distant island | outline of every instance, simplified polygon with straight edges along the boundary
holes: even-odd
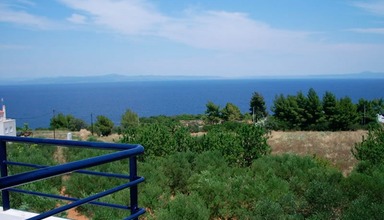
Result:
[[[20,78],[0,79],[0,85],[25,84],[63,84],[86,83],[103,83],[124,82],[147,81],[161,81],[194,80],[216,80],[239,79],[384,79],[384,73],[372,72],[366,71],[366,72],[346,74],[338,74],[316,75],[277,75],[269,76],[265,75],[257,76],[228,77],[214,76],[205,76],[199,75],[195,76],[177,75],[133,75],[111,74],[88,76],[65,76],[53,77],[31,78]]]
[[[182,80],[207,80],[222,79],[221,77],[215,76],[185,76],[181,75],[179,76],[149,75],[135,75],[131,76],[119,74],[104,74],[106,75],[82,76],[70,76],[48,77],[37,78],[21,79],[15,79],[1,80],[0,84],[61,84],[87,83],[103,83],[124,82],[147,81],[159,81]]]

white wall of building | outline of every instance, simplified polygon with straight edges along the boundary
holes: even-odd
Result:
[[[16,136],[16,121],[13,119],[7,119],[6,116],[6,110],[4,104],[1,111],[0,109],[0,135],[12,136]]]
[[[11,119],[7,119],[0,122],[0,135],[12,136],[16,136],[16,124],[15,120]]]

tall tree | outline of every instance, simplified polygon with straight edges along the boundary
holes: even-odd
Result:
[[[220,114],[220,108],[217,104],[216,106],[212,101],[209,101],[206,105],[207,110],[206,108],[205,115],[206,113],[208,123],[213,124],[219,123],[221,115]]]
[[[250,101],[250,113],[253,117],[255,122],[267,116],[268,114],[266,110],[266,106],[265,103],[264,98],[260,93],[256,92],[254,92]]]
[[[139,123],[139,118],[137,114],[131,110],[129,109],[128,108],[122,116],[121,121],[121,126],[124,130],[132,126],[137,126]]]
[[[297,97],[292,97],[292,102],[294,98],[295,98],[297,105],[297,118],[298,116],[297,123],[296,122],[297,126],[298,127],[302,130],[304,130],[308,128],[308,119],[309,117],[307,109],[308,107],[308,99],[304,94],[302,91],[299,91],[296,96]]]
[[[231,103],[227,103],[225,107],[224,108],[221,112],[222,112],[222,118],[227,121],[237,121],[241,119],[241,112],[239,108],[235,105]]]
[[[327,125],[328,129],[335,130],[336,126],[335,117],[337,113],[336,110],[337,102],[338,102],[335,95],[331,92],[327,91],[324,95],[322,99],[322,102],[325,120]]]
[[[315,129],[317,130],[324,127],[322,125],[324,122],[324,116],[323,107],[319,97],[316,92],[312,87],[308,92],[307,97],[307,101],[305,110],[306,114],[306,124],[305,129],[310,129],[308,130]]]
[[[274,113],[274,118],[280,123],[281,129],[300,129],[303,122],[303,118],[301,114],[300,113],[299,107],[297,101],[297,97],[295,96],[290,95],[286,97],[282,94],[279,94],[281,95],[275,97],[274,102],[274,106],[273,104],[272,110]]]
[[[105,116],[101,115],[97,116],[97,121],[96,119],[95,125],[97,132],[100,135],[107,136],[111,134],[114,126],[114,124],[110,119]]]
[[[67,128],[68,128],[68,122],[66,117],[63,113],[59,113],[52,118],[51,117],[50,126],[52,129]]]
[[[338,102],[336,108],[336,114],[334,118],[335,125],[335,130],[352,130],[354,129],[356,124],[358,124],[359,118],[359,116],[356,109],[356,105],[354,105],[349,97],[344,97],[346,98],[341,98]]]

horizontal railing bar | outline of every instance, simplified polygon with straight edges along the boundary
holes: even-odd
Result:
[[[50,198],[64,200],[68,201],[72,201],[72,202],[80,200],[79,198],[76,198],[58,195],[43,193],[39,192],[31,191],[20,189],[13,188],[8,190],[11,192],[20,193],[32,195],[36,195],[38,196]],[[130,206],[123,206],[123,205],[107,203],[95,201],[92,201],[88,203],[90,204],[102,206],[114,208],[124,209],[125,210],[130,209]]]
[[[50,139],[36,138],[24,137],[2,136],[0,134],[0,141],[13,142],[33,143],[38,144],[55,145],[71,147],[83,147],[99,149],[110,150],[123,150],[132,149],[142,145],[136,144],[124,144],[112,143],[98,142],[78,141],[68,140]]]
[[[49,167],[23,173],[17,174],[10,176],[0,178],[0,190],[1,190],[39,180],[52,177],[57,176],[68,173],[85,168],[92,167],[98,165],[123,159],[142,153],[145,149],[139,144],[136,148],[131,149],[112,153],[100,156],[90,158],[82,160],[54,166]]]
[[[138,217],[146,212],[144,208],[141,208],[137,210],[137,212],[131,215],[127,218],[123,219],[125,220],[129,220],[138,218]]]
[[[100,198],[116,192],[124,189],[138,184],[144,181],[144,180],[145,179],[142,177],[130,182],[102,192],[88,197],[71,203],[54,209],[36,216],[28,219],[29,220],[37,220],[45,218],[59,213],[70,209],[81,205]]]
[[[137,207],[137,184],[143,182],[145,178],[137,176],[136,166],[131,166],[133,160],[136,164],[136,155],[142,154],[144,150],[143,146],[136,144],[121,144],[113,143],[95,142],[49,139],[22,137],[0,136],[0,144],[5,150],[6,142],[12,142],[7,146],[12,147],[13,142],[30,143],[40,146],[46,145],[48,147],[56,146],[86,148],[108,150],[116,150],[120,152],[108,153],[104,155],[58,165],[48,166],[8,161],[5,157],[1,163],[7,165],[23,166],[35,168],[38,170],[29,171],[9,176],[6,174],[0,178],[0,191],[4,190],[3,194],[9,191],[17,193],[22,193],[51,198],[72,201],[71,203],[62,206],[28,219],[33,220],[42,219],[84,204],[89,204],[121,209],[125,210],[130,209],[132,214],[125,219],[136,219],[141,215],[145,213],[145,209]],[[45,179],[70,173],[73,172],[102,176],[129,179],[130,182],[82,199],[25,190],[12,188],[13,187]],[[87,168],[119,160],[125,159],[130,157],[130,174],[128,175],[85,170]],[[131,206],[125,206],[118,204],[108,203],[97,201],[93,201],[130,187],[131,187]]]
[[[91,175],[109,177],[114,177],[124,179],[130,179],[130,176],[128,175],[111,173],[99,172],[95,171],[83,170],[78,170],[73,172],[78,173],[87,174]],[[25,163],[19,162],[7,161],[6,164],[11,165],[18,166],[22,166],[34,168],[44,168],[49,167],[51,166],[40,165]]]

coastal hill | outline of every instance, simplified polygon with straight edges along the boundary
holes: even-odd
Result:
[[[104,74],[106,75],[83,76],[68,76],[50,77],[23,79],[8,79],[0,81],[0,84],[64,84],[87,83],[104,83],[123,82],[146,81],[156,81],[179,80],[204,80],[221,79],[221,77],[213,76],[181,76],[183,75],[175,76],[151,75],[135,75],[131,76],[118,74]]]
[[[0,85],[25,84],[62,84],[85,83],[104,83],[123,82],[146,81],[166,81],[189,80],[216,80],[239,79],[384,79],[384,73],[366,71],[361,73],[339,74],[313,75],[278,75],[270,76],[266,75],[254,76],[226,77],[206,75],[187,76],[185,75],[133,75],[111,74],[88,76],[64,76],[52,77],[30,78],[8,78],[0,79]]]

